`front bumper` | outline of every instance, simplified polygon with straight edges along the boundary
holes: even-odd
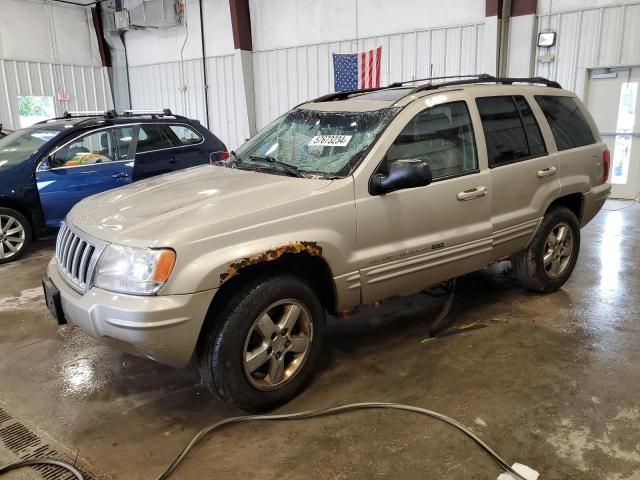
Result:
[[[583,213],[581,221],[581,227],[584,227],[587,223],[591,221],[600,210],[609,196],[611,191],[611,184],[605,183],[593,188],[584,194],[584,200]]]
[[[83,296],[69,286],[58,272],[57,263],[54,257],[47,267],[47,275],[60,292],[62,309],[67,320],[76,325],[89,335],[117,349],[176,367],[183,367],[188,364],[194,351],[200,332],[215,290],[210,290],[187,295],[147,296],[136,296],[119,294],[93,287]]]

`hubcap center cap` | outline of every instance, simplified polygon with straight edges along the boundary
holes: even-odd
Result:
[[[272,347],[275,352],[281,352],[284,350],[287,339],[287,338],[280,335],[276,338],[276,339],[272,341]]]

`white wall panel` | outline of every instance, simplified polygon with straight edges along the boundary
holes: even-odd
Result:
[[[433,76],[482,73],[482,52],[483,24],[468,25],[417,31],[334,42],[259,51],[254,54],[254,69],[257,127],[261,128],[279,115],[298,103],[333,91],[333,74],[332,53],[358,52],[382,46],[381,84],[385,85],[394,81],[407,80],[427,77],[433,64]]]
[[[34,62],[75,65],[100,66],[101,62],[96,36],[89,8],[31,0],[0,0],[0,58]]]
[[[548,49],[538,48],[537,54],[550,53],[554,55],[554,60],[548,63],[536,62],[536,74],[559,81],[563,87],[577,92],[580,97],[584,95],[586,73],[588,68],[603,67],[612,67],[626,65],[640,65],[640,1],[633,4],[627,3],[588,9],[566,11],[539,16],[538,31],[554,31],[558,32],[556,45]]]
[[[396,0],[250,0],[252,25],[253,45],[256,50],[267,50],[313,44],[320,44],[343,39],[362,38],[426,29],[439,28],[452,25],[471,24],[484,22],[485,14],[485,2],[480,0]]]
[[[206,126],[206,116],[202,64],[201,59],[141,66],[130,67],[129,74],[133,109],[157,109],[170,108],[172,112],[198,120]],[[213,132],[231,148],[237,147],[249,134],[240,112],[244,112],[240,67],[236,59],[236,54],[207,58],[207,71],[209,90],[209,128]]]
[[[59,65],[0,59],[0,123],[9,128],[15,129],[20,128],[18,114],[17,97],[26,95],[43,96],[53,96],[56,114],[60,115],[66,110],[72,111],[81,110],[103,111],[113,108],[113,103],[106,68],[98,67]],[[57,93],[62,90],[67,91],[70,95],[70,101],[62,102],[57,99]]]

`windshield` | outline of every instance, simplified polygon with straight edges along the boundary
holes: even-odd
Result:
[[[58,130],[47,128],[37,128],[33,129],[30,128],[16,131],[3,138],[0,138],[0,167],[7,164],[15,164],[25,160],[34,152],[45,143],[60,133]]]
[[[235,155],[236,165],[281,171],[288,166],[302,175],[316,175],[332,177],[348,175],[377,136],[388,124],[398,110],[394,107],[375,111],[355,112],[328,112],[304,110],[296,110],[285,114],[239,148]]]

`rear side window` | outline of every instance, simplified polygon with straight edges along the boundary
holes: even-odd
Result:
[[[136,153],[141,153],[175,147],[176,145],[173,144],[166,133],[161,129],[159,124],[145,124],[140,125]]]
[[[525,98],[521,96],[498,96],[494,97],[481,97],[476,99],[486,140],[489,166],[493,167],[518,161],[546,154],[546,149],[538,125]]]
[[[595,143],[595,139],[588,123],[582,112],[573,98],[569,97],[553,96],[534,96],[544,114],[549,124],[559,151],[591,144]]]
[[[203,138],[200,134],[193,129],[185,125],[169,125],[168,127],[172,133],[180,143],[182,145],[191,145],[198,144],[202,142]]]

